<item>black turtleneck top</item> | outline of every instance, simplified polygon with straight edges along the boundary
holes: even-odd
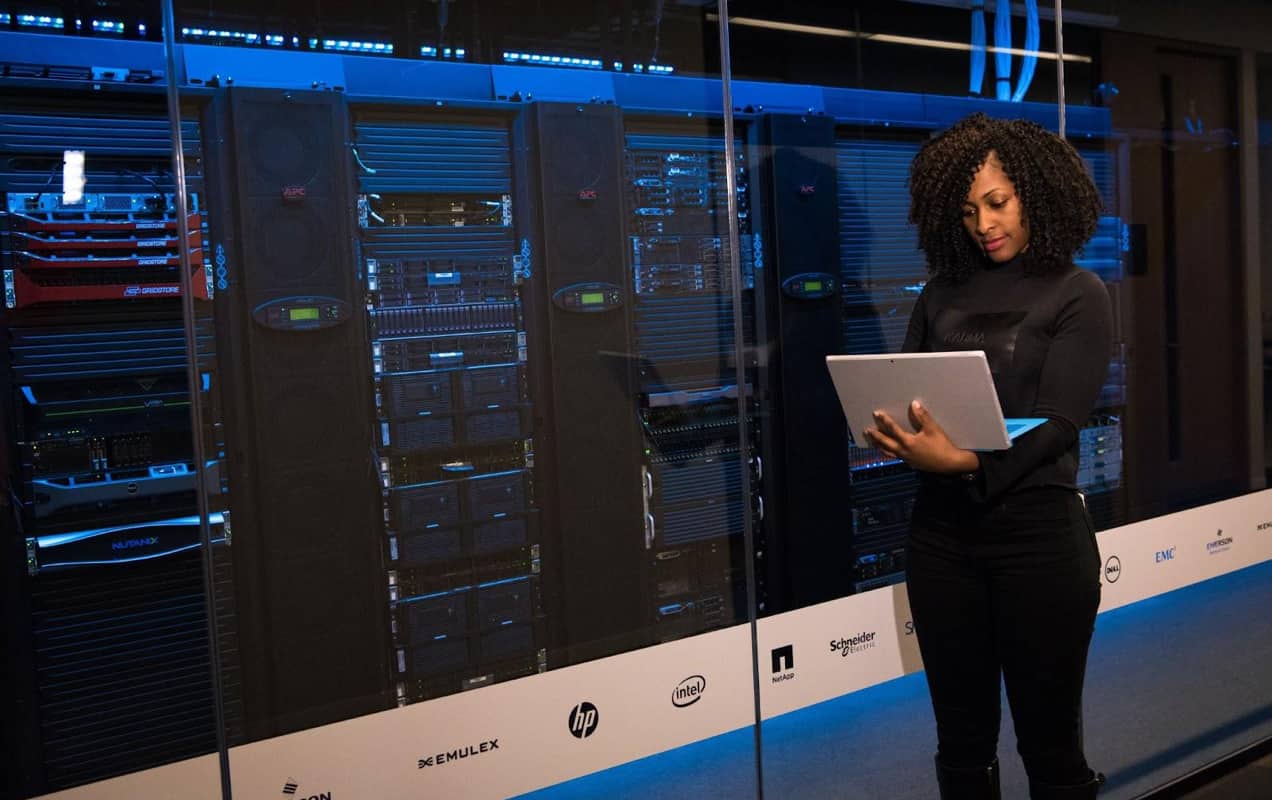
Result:
[[[1016,439],[1008,450],[977,454],[980,466],[976,480],[965,481],[956,476],[922,475],[925,487],[957,491],[976,503],[988,503],[1022,489],[1045,486],[1075,488],[1079,454],[1078,431],[1090,416],[1107,375],[1112,339],[1112,315],[1108,293],[1099,276],[1074,266],[1046,275],[1027,274],[1019,258],[1002,265],[987,264],[961,283],[931,280],[922,291],[910,320],[903,351],[985,350],[1004,417],[1043,417],[1049,421]]]

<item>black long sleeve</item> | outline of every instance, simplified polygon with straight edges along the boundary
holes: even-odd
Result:
[[[1078,458],[1078,431],[1090,415],[1106,377],[1112,337],[1112,313],[1106,288],[1097,276],[1075,266],[1054,275],[1026,275],[1016,262],[975,272],[966,282],[957,285],[930,283],[921,295],[909,324],[904,350],[910,351],[985,350],[1005,417],[1044,417],[1047,423],[1016,439],[1010,449],[978,454],[981,472],[977,481],[963,485],[973,501],[988,502],[1019,488],[1052,485],[1075,487]]]

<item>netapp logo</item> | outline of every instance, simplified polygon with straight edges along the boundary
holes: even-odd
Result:
[[[299,785],[296,779],[289,777],[284,784],[282,791],[283,796],[297,800],[333,800],[333,792],[326,792],[305,796],[301,796],[297,794]]]
[[[862,632],[850,638],[841,638],[829,641],[829,648],[832,653],[838,652],[842,658],[875,647],[877,643],[875,640],[876,632]]]
[[[1105,578],[1108,583],[1115,583],[1120,578],[1121,570],[1121,566],[1120,559],[1115,555],[1108,557],[1104,566],[1104,574]]]
[[[706,687],[705,677],[701,675],[693,675],[681,681],[675,688],[672,695],[672,704],[678,708],[684,708],[692,705],[701,699]]]
[[[118,540],[111,543],[111,549],[115,551],[122,551],[142,547],[152,546],[158,543],[159,539],[155,535],[147,538]]]
[[[1155,560],[1155,563],[1164,563],[1162,562],[1173,560],[1177,549],[1173,546],[1165,550],[1156,551],[1154,556]]]
[[[438,753],[418,760],[418,769],[422,769],[435,766],[440,766],[451,762],[486,753],[499,749],[498,739],[484,741],[477,745],[470,745],[450,751]]]
[[[599,713],[596,707],[592,703],[585,701],[575,706],[571,711],[568,719],[569,729],[572,735],[580,739],[586,738],[594,733],[599,724]]]
[[[789,644],[781,647],[775,648],[771,651],[771,666],[773,675],[771,679],[773,683],[779,683],[793,678],[795,664],[793,654],[793,645]]]
[[[1229,550],[1233,542],[1233,536],[1224,536],[1223,529],[1218,529],[1216,535],[1216,539],[1207,543],[1206,548],[1208,554],[1212,555]]]

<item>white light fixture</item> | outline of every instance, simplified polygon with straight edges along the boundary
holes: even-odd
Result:
[[[75,204],[83,201],[83,191],[86,184],[85,171],[85,152],[80,150],[65,150],[64,155],[62,200],[63,204]]]
[[[973,46],[969,43],[890,34],[884,34],[745,17],[730,17],[729,24],[745,27],[761,28],[786,32],[842,38],[856,38],[875,42],[967,52],[972,52]],[[1055,52],[985,46],[984,51],[994,53],[1002,53],[1056,60],[1057,56]],[[1093,59],[1089,56],[1066,53],[1062,59],[1067,62],[1092,63]],[[708,20],[719,21],[718,15],[707,14]]]

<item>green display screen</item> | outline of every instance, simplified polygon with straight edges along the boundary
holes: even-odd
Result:
[[[288,310],[289,321],[310,321],[319,319],[319,310],[315,307],[307,307],[305,308],[294,308]]]
[[[605,299],[604,293],[600,292],[594,292],[590,293],[582,293],[580,299],[581,303],[585,305],[591,305],[604,303]]]
[[[804,292],[817,292],[823,290],[823,283],[820,281],[806,281],[803,285]]]

